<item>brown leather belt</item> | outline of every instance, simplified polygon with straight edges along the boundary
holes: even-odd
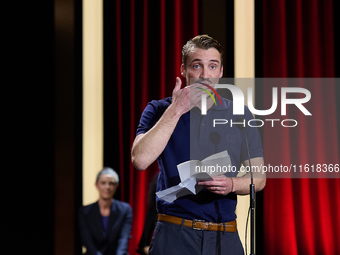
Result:
[[[208,222],[200,220],[189,220],[169,215],[163,214],[158,214],[158,220],[160,221],[167,222],[179,225],[182,225],[183,219],[184,221],[184,226],[199,230],[219,231],[232,232],[236,232],[237,228],[236,224],[236,220],[229,222],[222,223],[218,223]]]

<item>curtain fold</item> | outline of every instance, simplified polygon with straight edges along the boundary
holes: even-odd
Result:
[[[161,1],[147,0],[140,1],[132,0],[117,0],[115,1],[104,1],[104,163],[118,170],[121,180],[120,189],[116,196],[119,199],[130,203],[134,212],[132,236],[129,252],[135,254],[143,229],[147,208],[147,200],[149,185],[153,178],[158,172],[157,163],[152,164],[146,171],[140,172],[133,168],[130,159],[130,150],[135,136],[135,132],[142,112],[149,101],[171,96],[175,83],[176,76],[180,77],[181,49],[185,42],[199,33],[199,0],[182,1],[178,0],[173,1],[159,0]]]
[[[268,179],[263,197],[264,239],[265,254],[306,254],[310,255],[329,254],[340,254],[340,222],[339,218],[340,184],[340,178],[332,178],[309,179],[305,178],[295,179]],[[334,59],[334,29],[332,0],[290,1],[281,0],[275,1],[263,0],[263,77],[316,78],[335,76]],[[335,84],[329,84],[322,86],[317,84],[308,87],[312,96],[311,102],[308,106],[313,115],[312,119],[300,114],[298,110],[288,112],[286,118],[292,118],[297,120],[299,124],[296,128],[273,128],[265,126],[263,132],[263,142],[266,164],[274,165],[306,164],[313,165],[327,163],[339,164],[338,131],[336,105],[336,91]],[[263,98],[264,110],[271,106],[271,90],[264,86]],[[279,119],[283,116],[273,115]]]

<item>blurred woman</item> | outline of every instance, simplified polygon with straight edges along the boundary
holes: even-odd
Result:
[[[98,174],[96,180],[96,187],[99,193],[99,200],[92,204],[80,208],[79,213],[79,224],[82,243],[85,246],[87,255],[102,255],[115,254],[119,255],[128,254],[128,246],[132,225],[132,210],[129,204],[112,198],[113,197],[119,185],[119,178],[117,173],[112,168],[104,167]]]

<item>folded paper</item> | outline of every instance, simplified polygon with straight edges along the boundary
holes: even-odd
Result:
[[[196,183],[199,181],[204,180],[213,180],[213,176],[225,174],[230,170],[231,164],[230,156],[228,154],[227,150],[214,154],[202,160],[192,160],[184,162],[178,165],[177,166],[181,182],[177,185],[158,192],[156,194],[159,198],[164,200],[168,202],[173,202],[178,198],[183,196],[192,194],[195,195],[204,188]]]

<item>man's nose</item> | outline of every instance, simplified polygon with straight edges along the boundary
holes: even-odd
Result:
[[[209,78],[207,69],[206,68],[202,68],[201,71],[200,78],[205,78],[203,79]]]

